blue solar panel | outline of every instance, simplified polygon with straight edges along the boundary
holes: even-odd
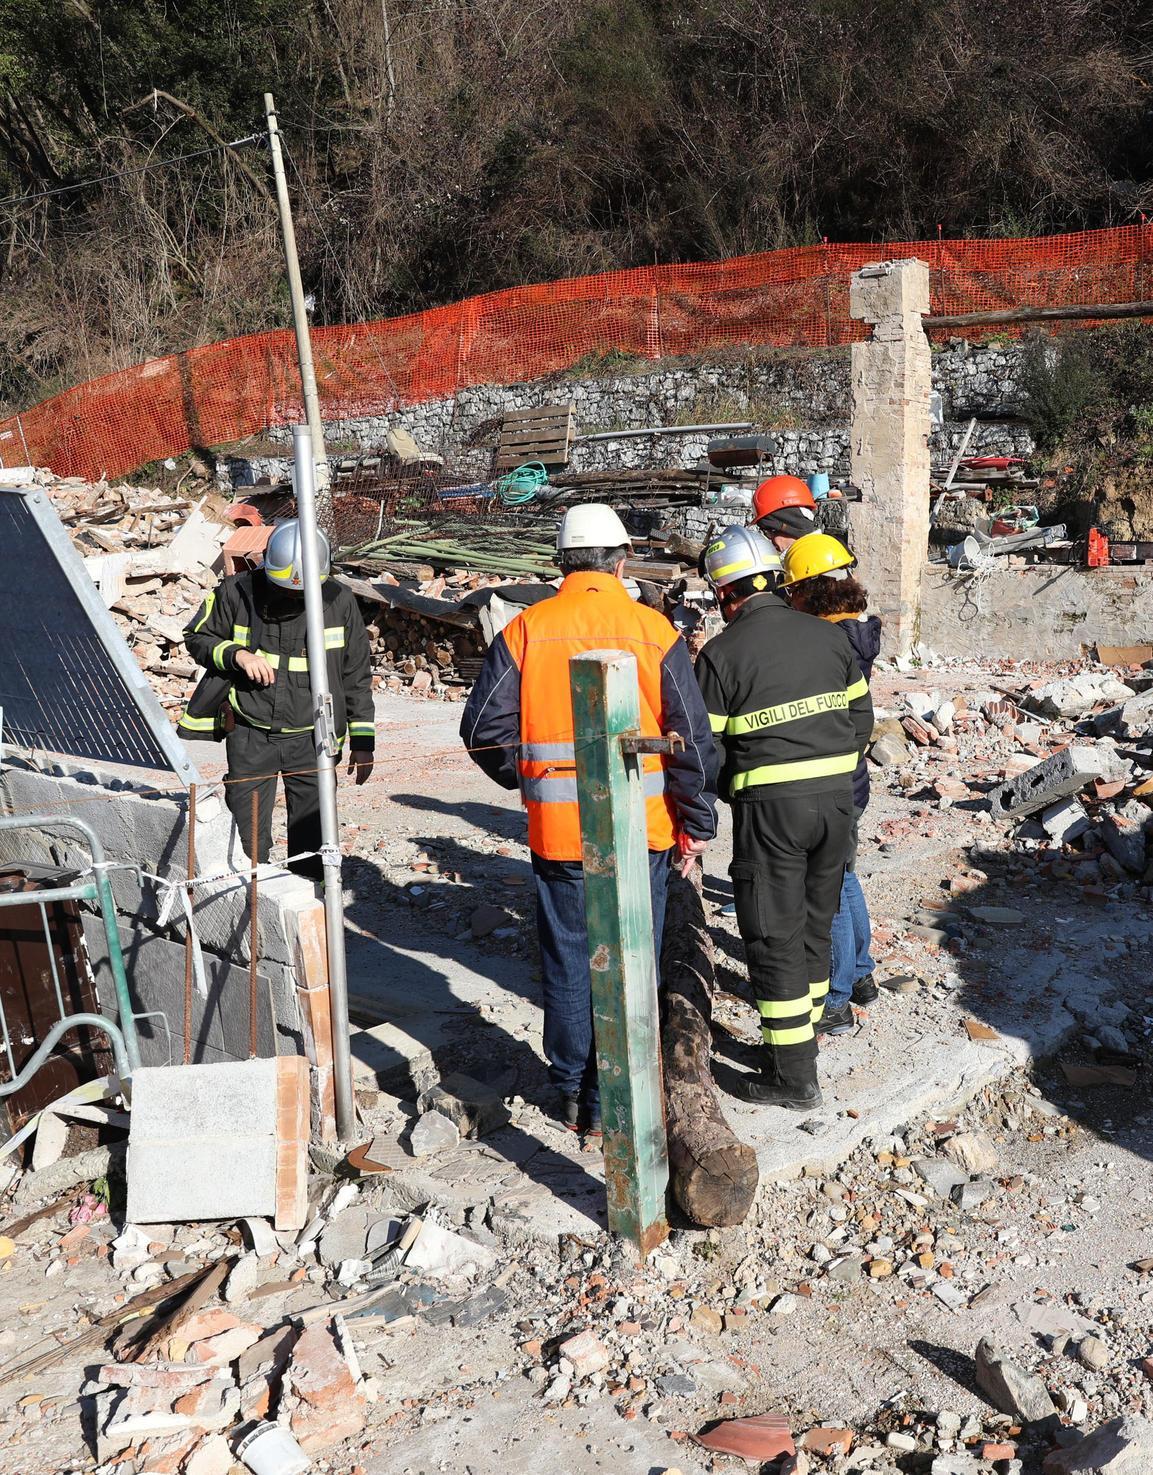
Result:
[[[109,612],[105,608],[46,495],[41,489],[0,490],[0,695],[5,743],[89,760],[177,772],[183,781],[195,781],[196,773]]]

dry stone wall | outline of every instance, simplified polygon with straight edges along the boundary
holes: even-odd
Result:
[[[756,351],[712,363],[672,359],[579,377],[552,378],[518,385],[476,385],[449,397],[401,407],[391,414],[330,423],[330,443],[355,446],[366,453],[380,447],[390,426],[404,426],[423,448],[443,455],[448,465],[479,477],[487,473],[495,422],[509,410],[572,400],[580,434],[666,426],[750,420],[776,435],[779,446],[766,471],[809,474],[823,470],[835,477],[849,474],[849,351]],[[1016,344],[970,344],[957,339],[932,352],[932,383],[942,396],[946,424],[933,437],[933,454],[943,457],[957,449],[971,415],[996,417],[979,422],[970,444],[970,453],[1027,455],[1034,449],[1027,428],[1013,419],[1020,413],[1020,347]],[[692,464],[704,455],[708,435],[695,434],[594,442],[576,447],[571,468],[584,471]],[[276,456],[231,463],[235,479],[285,475],[286,462]],[[269,437],[290,444],[288,430],[273,430]]]

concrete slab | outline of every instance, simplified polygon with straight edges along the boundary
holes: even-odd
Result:
[[[292,1198],[303,1185],[307,1153],[308,1089],[306,1064],[295,1057],[228,1063],[141,1069],[135,1073],[127,1166],[129,1223],[146,1223],[228,1219],[249,1216],[281,1218],[286,1186]]]

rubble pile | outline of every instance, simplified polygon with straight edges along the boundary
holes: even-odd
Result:
[[[36,470],[35,481],[44,486],[138,663],[147,673],[163,708],[176,721],[198,670],[184,648],[183,628],[219,578],[219,550],[234,527],[224,525],[223,500],[174,496],[159,489],[87,481],[78,477],[57,478],[51,471]]]
[[[1114,670],[1085,668],[1071,676],[1023,684],[999,679],[985,689],[949,696],[923,685],[899,692],[897,706],[879,709],[870,758],[913,803],[907,818],[882,826],[882,839],[890,845],[909,835],[925,833],[922,821],[958,806],[985,838],[977,851],[1013,852],[1019,860],[1052,879],[1077,882],[1091,896],[1151,899],[1153,889],[1153,670],[1132,667],[1123,676]],[[956,893],[975,889],[985,877],[957,878]],[[938,683],[948,667],[924,674]]]

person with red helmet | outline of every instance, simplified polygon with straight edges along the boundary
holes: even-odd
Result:
[[[759,485],[753,497],[751,522],[772,542],[777,551],[783,553],[796,539],[817,530],[815,501],[807,484],[798,477],[786,474],[769,477]]]

